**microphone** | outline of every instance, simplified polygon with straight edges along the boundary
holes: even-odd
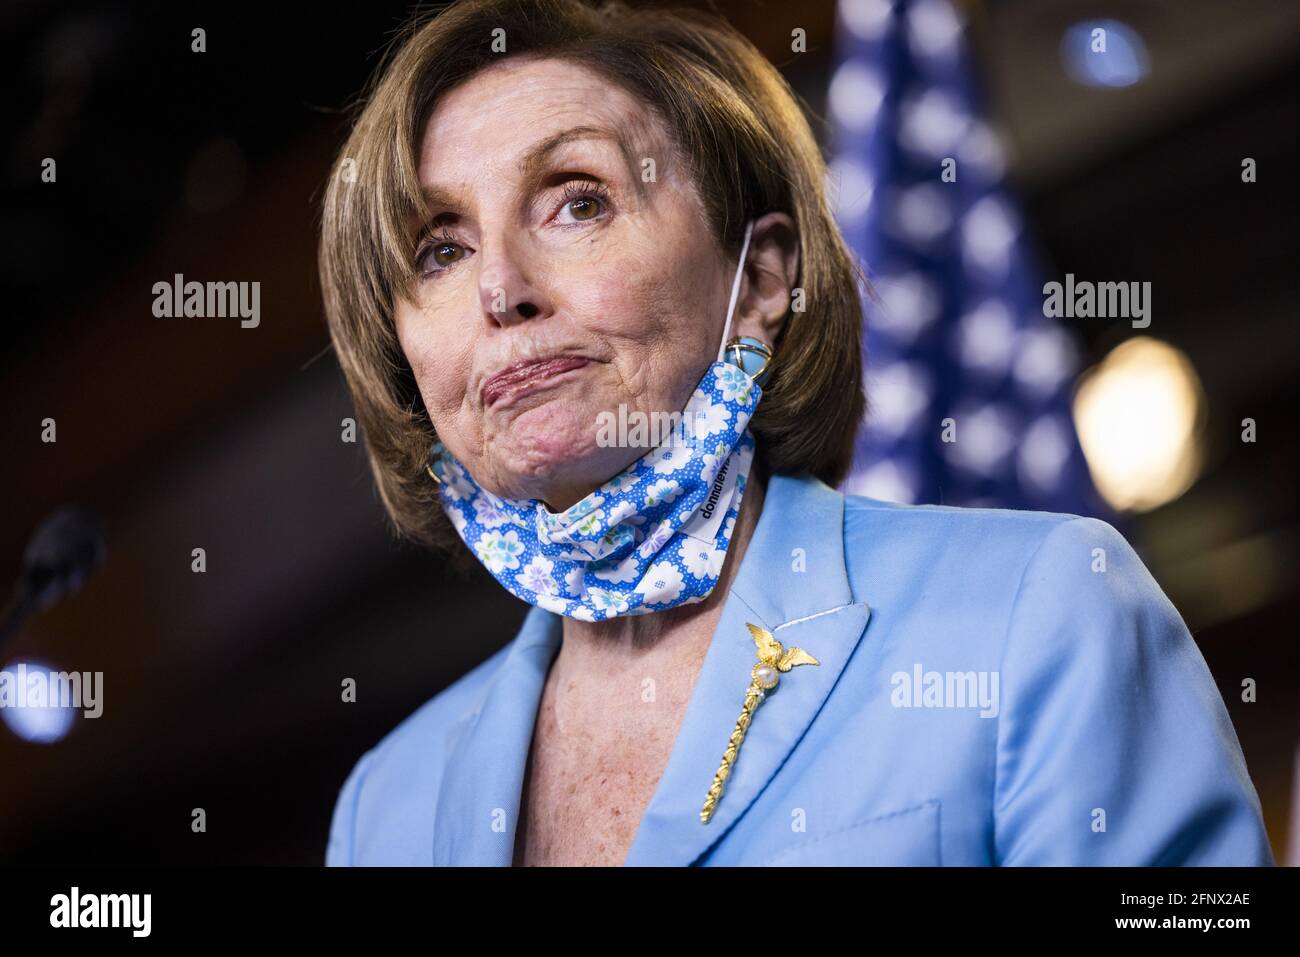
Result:
[[[101,521],[92,511],[68,504],[52,512],[35,529],[24,552],[22,572],[9,602],[0,616],[0,649],[30,615],[47,609],[61,599],[76,592],[105,559],[106,549]]]

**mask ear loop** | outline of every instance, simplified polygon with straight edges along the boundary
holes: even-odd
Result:
[[[737,269],[733,282],[729,305],[721,342],[716,361],[723,361],[725,357],[726,346],[734,312],[738,298],[752,232],[753,220],[746,224],[744,236]]]

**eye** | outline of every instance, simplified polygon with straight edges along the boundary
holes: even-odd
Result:
[[[600,201],[591,197],[579,197],[567,202],[565,207],[575,220],[582,221],[593,219],[598,215],[602,208]]]
[[[592,221],[601,217],[609,208],[607,191],[604,186],[594,181],[580,181],[568,183],[564,188],[563,204],[557,216],[562,223],[572,224]]]
[[[446,232],[430,238],[417,254],[416,267],[423,276],[443,271],[468,256],[469,250],[457,242]]]

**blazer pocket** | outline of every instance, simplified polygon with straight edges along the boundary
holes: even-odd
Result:
[[[764,862],[762,866],[937,866],[941,864],[940,841],[940,800],[931,800],[918,805],[871,817],[835,831],[808,839],[785,849]]]

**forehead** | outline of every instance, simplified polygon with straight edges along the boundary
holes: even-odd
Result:
[[[669,145],[665,129],[649,106],[594,70],[564,60],[511,58],[477,73],[440,99],[427,121],[420,149],[420,179],[424,185],[516,173],[518,160],[539,142],[575,127],[607,128],[614,131],[635,156],[656,156]],[[585,144],[601,142],[595,138],[576,141]]]

